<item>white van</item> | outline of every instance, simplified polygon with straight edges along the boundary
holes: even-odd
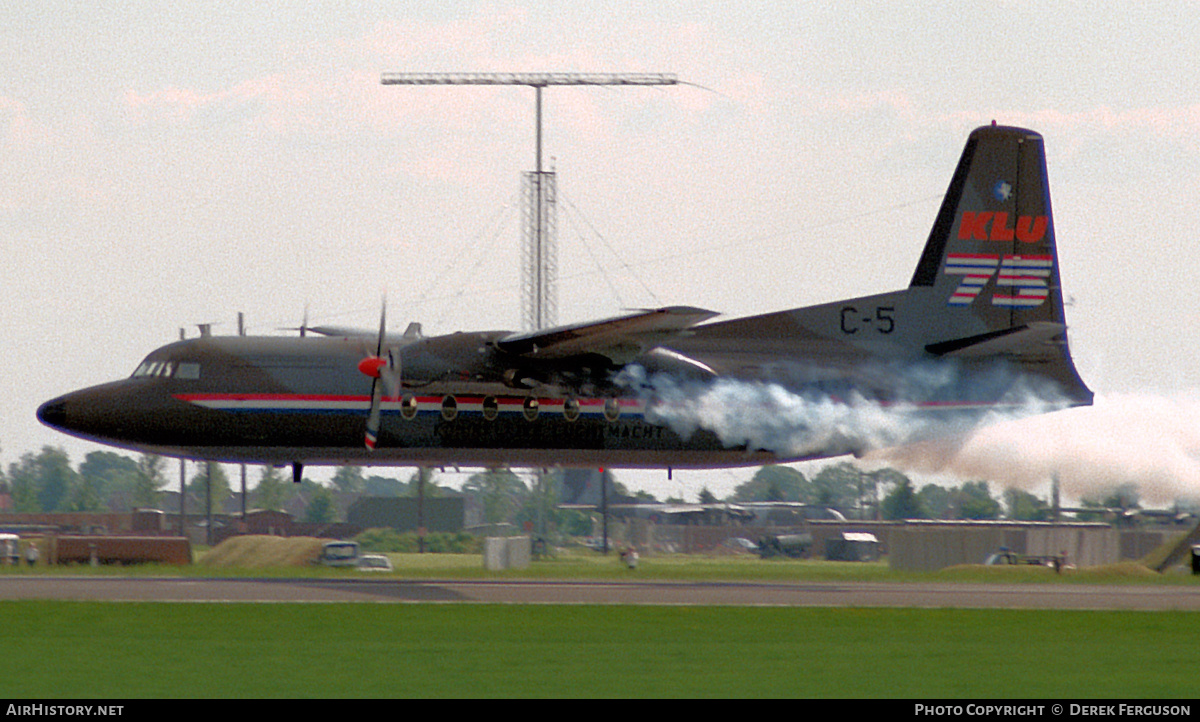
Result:
[[[0,564],[19,565],[21,560],[19,548],[19,535],[10,533],[0,533]]]
[[[324,544],[319,561],[322,565],[338,567],[353,567],[357,565],[359,556],[359,545],[352,541],[332,541]]]

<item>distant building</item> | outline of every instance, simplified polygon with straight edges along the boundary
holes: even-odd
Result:
[[[418,499],[414,497],[370,497],[364,496],[355,501],[346,511],[347,522],[365,528],[390,528],[399,532],[416,531],[418,527]],[[460,532],[466,525],[466,499],[462,496],[426,498],[423,503],[423,525],[429,532]]]

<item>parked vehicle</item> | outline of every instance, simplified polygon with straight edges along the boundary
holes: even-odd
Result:
[[[1022,565],[1051,567],[1058,571],[1067,566],[1065,555],[1022,555],[1006,550],[991,554],[985,559],[984,564],[988,566],[1005,565]]]
[[[387,556],[380,554],[363,554],[358,558],[356,567],[359,571],[376,572],[390,572],[394,570],[393,566],[390,560]]]
[[[813,543],[812,535],[807,533],[799,534],[775,535],[763,537],[758,546],[758,552],[763,559],[779,556],[794,558],[802,558],[807,556]]]
[[[0,533],[0,564],[18,565],[20,563],[19,544],[19,535],[10,533]]]
[[[360,556],[358,543],[353,541],[331,541],[324,544],[318,562],[323,565],[337,567],[356,567]]]

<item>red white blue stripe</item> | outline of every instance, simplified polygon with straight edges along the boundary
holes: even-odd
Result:
[[[1048,255],[1006,255],[1001,263],[997,279],[997,286],[1012,288],[1016,289],[1014,293],[1007,294],[995,293],[991,304],[1001,307],[1035,307],[1040,305],[1048,298],[1049,292],[1048,280],[1053,266],[1053,258]]]
[[[955,291],[951,296],[948,303],[954,306],[966,306],[972,303],[991,277],[995,274],[999,260],[996,255],[983,254],[949,253],[946,258],[945,273],[949,275],[963,275],[964,277]]]
[[[176,399],[208,409],[231,412],[260,413],[366,413],[370,411],[371,397],[367,395],[222,393],[192,393],[173,395]],[[453,406],[456,414],[483,414],[485,409],[485,396],[453,396]],[[410,404],[417,414],[442,413],[446,405],[444,396],[415,396]],[[527,397],[493,397],[497,414],[527,414]],[[565,415],[567,398],[536,398],[538,415],[551,414]],[[608,399],[600,398],[576,399],[580,416],[596,415],[603,416]],[[637,399],[621,398],[615,400],[621,416],[644,412],[644,404]],[[382,398],[381,413],[400,414],[402,398],[393,396]]]

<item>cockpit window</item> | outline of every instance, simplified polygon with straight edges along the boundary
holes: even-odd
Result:
[[[156,361],[146,360],[136,369],[133,375],[134,378],[153,376],[157,376],[159,371],[163,365],[161,361]]]
[[[133,378],[148,377],[174,378],[187,379],[200,379],[200,363],[177,363],[173,361],[156,361],[147,359],[133,373]]]

